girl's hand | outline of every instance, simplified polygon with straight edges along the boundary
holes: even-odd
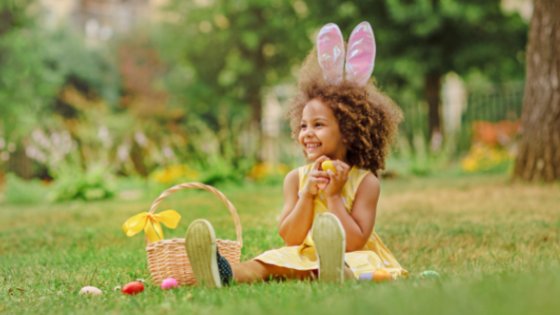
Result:
[[[328,183],[324,189],[325,197],[329,197],[337,195],[341,195],[343,187],[347,181],[350,168],[348,164],[338,160],[334,160],[333,164],[336,170],[336,173],[329,170],[325,172],[329,178]]]
[[[324,171],[320,170],[320,166],[323,161],[328,160],[328,157],[322,156],[315,160],[315,161],[309,175],[309,179],[306,185],[303,190],[303,194],[309,196],[314,197],[318,194],[319,190],[325,189],[328,184],[330,180],[328,173]]]

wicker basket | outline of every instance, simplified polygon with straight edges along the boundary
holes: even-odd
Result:
[[[189,260],[186,253],[184,238],[176,238],[149,243],[146,248],[149,269],[152,281],[158,285],[165,279],[169,277],[175,278],[180,285],[192,285],[196,283]],[[202,189],[210,192],[223,202],[231,214],[235,227],[237,241],[217,239],[217,245],[221,255],[225,257],[231,264],[239,263],[242,244],[242,230],[238,214],[234,206],[226,197],[226,196],[215,188],[201,183],[192,182],[176,185],[162,192],[158,198],[154,200],[150,208],[149,213],[153,214],[158,206],[163,200],[179,190],[188,189]]]

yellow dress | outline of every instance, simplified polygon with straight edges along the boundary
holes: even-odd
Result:
[[[380,269],[384,269],[392,274],[393,278],[406,277],[409,273],[403,269],[390,251],[383,243],[377,234],[373,231],[369,239],[362,250],[345,253],[345,263],[351,270],[357,279],[363,274],[370,273]],[[296,246],[288,246],[267,251],[254,258],[264,263],[297,270],[311,270],[318,269],[318,263],[316,257],[313,241],[309,232],[302,245]],[[349,172],[347,182],[343,188],[342,195],[345,208],[350,214],[356,192],[361,182],[369,171],[353,167]],[[299,191],[300,195],[307,182],[313,165],[309,164],[298,169],[299,175]],[[328,211],[324,197],[321,192],[314,202],[314,215]]]

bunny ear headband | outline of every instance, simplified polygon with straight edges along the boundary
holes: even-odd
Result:
[[[334,84],[342,83],[344,70],[346,80],[357,84],[363,86],[367,83],[373,71],[376,51],[375,39],[371,25],[364,21],[355,27],[350,36],[348,43],[348,52],[345,57],[345,47],[342,33],[337,25],[333,23],[326,24],[321,29],[316,40],[318,59],[319,64],[322,70],[324,79],[328,82]],[[346,59],[344,63],[344,56]]]

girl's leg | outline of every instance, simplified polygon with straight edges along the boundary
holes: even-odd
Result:
[[[252,260],[231,266],[221,257],[216,249],[215,233],[210,223],[205,220],[200,219],[194,221],[190,224],[186,234],[185,247],[195,276],[199,285],[211,287],[220,287],[228,282],[232,275],[236,282],[243,283],[248,283],[272,279],[314,279],[315,275],[313,271],[300,271],[267,264],[254,260]],[[223,264],[228,266],[220,266]]]
[[[272,279],[316,279],[318,274],[321,281],[332,282],[341,282],[347,279],[355,279],[351,270],[344,266],[345,238],[345,233],[338,219],[332,213],[325,213],[320,215],[315,219],[312,232],[319,258],[319,272],[310,270],[297,270],[268,264],[255,260],[244,262],[237,265],[233,266],[233,278],[239,283],[260,281]]]
[[[239,283],[250,283],[274,279],[281,280],[288,279],[311,280],[316,278],[316,271],[310,270],[298,270],[272,265],[255,260],[243,262],[232,266],[234,280]]]
[[[232,275],[232,269],[235,281],[241,283],[248,283],[273,279],[277,279],[281,280],[286,279],[306,279],[311,280],[317,278],[317,270],[297,270],[268,264],[255,260],[248,261],[234,265],[229,270],[229,264],[217,253],[215,242],[215,233],[210,223],[205,220],[196,220],[191,223],[187,232],[185,244],[188,255],[190,261],[197,280],[200,284],[212,287],[220,287],[228,282]],[[349,278],[353,277],[348,269],[343,271],[343,246],[341,253],[332,255],[333,249],[327,246],[325,250],[331,258],[324,261],[334,260],[340,263],[330,264],[331,269],[339,264],[341,269],[329,270],[331,274],[340,273],[340,280],[341,282],[344,274]],[[227,266],[227,268],[220,268],[220,257]],[[342,239],[338,239],[338,243],[344,244],[343,235]],[[316,243],[322,243],[318,242],[322,237],[318,237]]]

